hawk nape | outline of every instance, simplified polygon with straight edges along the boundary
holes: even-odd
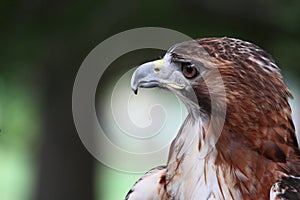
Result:
[[[169,150],[169,157],[166,166],[162,166],[152,169],[136,182],[127,195],[126,200],[150,199],[154,200],[169,199],[175,200],[224,199],[300,199],[300,152],[291,115],[291,110],[288,100],[292,96],[284,82],[279,69],[270,55],[256,45],[241,40],[226,38],[208,38],[185,42],[172,46],[161,60],[146,63],[137,68],[132,77],[131,87],[136,94],[139,87],[157,87],[169,90],[177,95],[186,106],[189,113],[181,127]],[[224,125],[220,131],[220,136],[216,137],[218,129],[210,128],[215,126],[213,118],[217,119],[224,117]],[[218,79],[216,70],[222,78]],[[207,150],[211,144],[211,150]]]

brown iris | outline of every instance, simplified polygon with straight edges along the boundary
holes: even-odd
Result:
[[[190,63],[182,63],[182,71],[184,76],[189,79],[195,78],[198,74],[198,72],[196,68]]]

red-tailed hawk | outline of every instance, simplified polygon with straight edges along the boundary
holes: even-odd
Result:
[[[226,38],[208,38],[180,43],[170,48],[163,59],[143,64],[137,68],[132,77],[131,87],[136,93],[139,87],[157,87],[169,90],[177,95],[186,106],[189,113],[179,131],[170,148],[168,161],[166,166],[154,168],[144,175],[132,188],[126,196],[126,200],[138,200],[143,199],[153,200],[170,199],[174,200],[207,199],[300,199],[300,153],[291,116],[291,109],[287,100],[292,96],[285,84],[279,69],[270,55],[256,45],[241,40]],[[222,122],[222,117],[225,125],[218,129],[218,122]]]

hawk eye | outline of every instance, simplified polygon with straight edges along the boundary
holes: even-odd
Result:
[[[198,72],[194,65],[190,63],[181,63],[182,65],[182,71],[184,76],[189,79],[195,78],[198,74]]]

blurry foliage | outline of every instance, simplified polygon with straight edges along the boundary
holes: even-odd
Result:
[[[0,96],[1,119],[0,148],[0,163],[1,161],[0,170],[0,199],[16,200],[23,199],[30,199],[33,191],[33,182],[35,178],[34,170],[36,169],[35,162],[35,157],[34,155],[37,149],[36,142],[37,134],[39,130],[40,122],[37,115],[38,105],[37,99],[33,93],[32,89],[28,88],[21,83],[17,84],[17,82],[12,83],[8,80],[5,85],[3,80],[1,83]]]
[[[0,51],[0,123],[1,127],[0,138],[0,198],[9,200],[30,199],[34,192],[37,157],[43,110],[40,106],[43,92],[41,70],[56,70],[60,78],[66,77],[72,81],[80,63],[92,48],[109,36],[131,28],[147,26],[156,26],[174,29],[196,38],[214,36],[227,36],[240,38],[256,43],[271,53],[285,74],[292,74],[296,79],[300,74],[299,58],[300,46],[300,0],[270,0],[262,1],[256,0],[250,1],[230,0],[226,1],[216,0],[192,0],[140,1],[136,0],[124,1],[109,0],[99,1],[94,0],[82,1],[54,1],[34,0],[30,1],[18,0],[2,0],[0,4],[0,42],[1,46]],[[109,169],[105,169],[105,175],[98,174],[96,188],[104,185],[108,188],[113,188],[115,184],[119,184],[122,195],[127,187],[128,182],[133,183],[137,176],[127,176]],[[59,67],[51,69],[52,65],[44,65],[54,58]],[[111,192],[99,189],[107,199],[112,199]],[[70,60],[75,60],[72,64],[68,64]],[[63,76],[72,71],[71,75]],[[127,183],[122,184],[126,178]],[[120,193],[115,195],[120,198]]]

